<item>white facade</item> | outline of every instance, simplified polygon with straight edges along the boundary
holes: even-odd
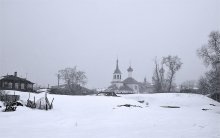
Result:
[[[121,88],[119,87],[123,86],[123,84],[121,80],[122,80],[122,74],[119,68],[118,61],[118,60],[117,58],[116,64],[116,68],[113,74],[113,77],[112,84],[116,85],[117,88]]]
[[[112,86],[114,86],[114,91],[117,93],[139,93],[139,87],[138,82],[134,79],[132,78],[132,74],[133,70],[130,65],[127,71],[128,71],[128,78],[126,78],[126,79],[122,81],[122,74],[119,68],[118,61],[117,59],[116,64],[116,68],[113,74]]]

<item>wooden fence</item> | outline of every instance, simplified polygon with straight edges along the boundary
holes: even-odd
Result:
[[[12,102],[20,100],[20,96],[18,95],[0,95],[0,101],[3,101]]]

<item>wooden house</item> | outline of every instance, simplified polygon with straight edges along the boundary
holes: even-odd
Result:
[[[33,91],[33,87],[34,83],[24,78],[19,77],[17,76],[17,72],[15,72],[14,75],[9,75],[3,76],[0,80],[0,90],[11,90],[26,91]]]

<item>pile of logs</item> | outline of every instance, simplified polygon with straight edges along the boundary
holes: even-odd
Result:
[[[26,107],[32,108],[32,109],[36,108],[35,98],[34,96],[34,101],[32,101],[28,99],[27,102]]]
[[[15,95],[15,92],[14,95],[6,95],[8,94],[2,95],[0,97],[0,101],[3,101],[5,106],[5,109],[2,111],[7,112],[16,111],[17,106],[17,102],[20,98],[20,96],[19,95]]]
[[[13,102],[4,103],[6,104],[6,109],[5,107],[4,112],[16,111],[17,106],[22,106],[24,105],[20,102],[17,101]]]
[[[53,105],[54,97],[51,102],[48,100],[47,95],[45,92],[45,96],[40,98],[40,99],[36,101],[38,102],[35,102],[35,96],[33,100],[34,101],[30,100],[30,94],[29,92],[29,97],[25,106],[29,108],[34,109],[49,110],[53,108]],[[0,100],[3,100],[4,102],[5,109],[2,111],[5,112],[16,111],[18,105],[19,106],[23,106],[23,104],[17,100],[21,99],[19,95],[15,95],[15,92],[14,95],[1,95]],[[1,109],[1,105],[0,107]]]
[[[41,98],[36,102],[35,103],[35,98],[34,96],[34,101],[29,100],[28,98],[26,107],[28,107],[33,109],[37,108],[35,109],[48,110],[49,110],[53,108],[53,103],[54,99],[53,97],[51,104],[49,101],[47,97],[43,97]]]
[[[37,107],[35,108],[43,110],[49,110],[53,108],[53,103],[54,99],[53,97],[51,104],[49,101],[47,97],[44,97],[40,98],[37,102]]]
[[[4,112],[16,111],[17,106],[13,106],[9,104],[7,104],[5,110],[4,108]]]

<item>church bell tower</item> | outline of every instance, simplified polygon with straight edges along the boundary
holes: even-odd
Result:
[[[116,64],[116,68],[113,74],[113,82],[121,82],[121,78],[122,80],[121,75],[122,74],[119,68],[118,61],[118,60],[117,58]]]

